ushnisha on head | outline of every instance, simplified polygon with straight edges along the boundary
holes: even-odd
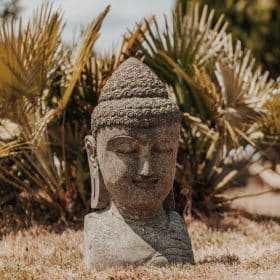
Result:
[[[175,171],[176,158],[180,128],[181,116],[179,108],[168,98],[168,94],[164,85],[154,73],[146,65],[134,58],[130,58],[123,63],[113,74],[109,79],[102,90],[99,101],[92,114],[92,135],[86,137],[86,143],[92,180],[92,208],[100,209],[105,208],[112,202],[119,208],[125,211],[132,211],[136,208],[138,212],[152,210],[162,206],[164,200],[172,199],[171,195]]]

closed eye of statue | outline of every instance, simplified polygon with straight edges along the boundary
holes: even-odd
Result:
[[[171,140],[173,139],[162,139],[155,142],[152,147],[152,152],[157,153],[171,153],[173,151],[174,147],[174,141]]]
[[[117,136],[119,137],[115,137],[108,142],[107,146],[107,150],[122,154],[127,154],[136,153],[138,150],[138,145],[136,139],[133,138],[128,136]]]

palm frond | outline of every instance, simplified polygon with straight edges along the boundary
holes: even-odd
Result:
[[[236,126],[240,128],[243,127],[242,130],[248,129],[249,127],[260,119],[264,110],[255,103],[256,97],[248,93],[248,83],[241,80],[239,74],[236,73],[234,67],[224,63],[219,60],[216,64],[216,71],[215,71],[222,98],[224,103],[223,113],[226,119],[231,125]]]
[[[265,107],[267,110],[267,112],[263,119],[261,123],[262,125],[262,129],[264,133],[264,140],[266,143],[270,143],[271,145],[276,144],[280,145],[280,94],[275,94],[277,95],[272,95],[270,99],[265,103]],[[280,86],[278,89],[279,90]]]
[[[211,128],[206,124],[198,117],[193,116],[186,112],[184,114],[183,112],[183,117],[184,121],[187,121],[190,125],[198,128],[200,132],[207,136],[209,138],[214,140],[215,138],[216,140],[216,135],[217,135],[213,128]]]
[[[219,60],[224,64],[225,64],[232,68],[232,71],[234,75],[234,80],[239,86],[234,88],[239,89],[241,95],[243,92],[244,97],[251,99],[252,105],[257,109],[261,109],[270,95],[277,87],[277,82],[271,78],[269,78],[269,71],[262,71],[261,66],[257,63],[255,59],[252,55],[250,50],[245,50],[242,46],[240,41],[237,41],[235,47],[233,43],[231,34],[227,34],[229,35],[225,35],[223,52]],[[235,92],[235,96],[239,97],[238,96]]]
[[[82,71],[88,61],[91,54],[92,48],[99,36],[99,32],[104,19],[109,11],[111,6],[107,6],[103,12],[87,27],[83,33],[81,38],[78,43],[75,50],[72,54],[71,62],[72,66],[71,76],[62,98],[58,102],[57,108],[50,110],[40,119],[36,125],[33,136],[33,140],[37,139],[43,132],[49,123],[55,118],[61,115],[66,107],[68,103],[74,88],[77,82],[80,77]]]
[[[35,147],[32,147],[31,143],[25,142],[21,142],[18,140],[11,140],[13,141],[4,142],[0,142],[0,158],[5,158],[18,153],[29,150],[31,150]]]
[[[41,97],[48,78],[48,74],[52,69],[55,59],[63,26],[61,14],[52,12],[52,6],[48,3],[43,5],[35,13],[32,21],[28,21],[26,29],[22,25],[22,19],[17,20],[15,19],[8,21],[3,20],[0,32],[0,44],[1,48],[0,61],[0,71],[1,75],[0,84],[0,98],[1,102],[0,115],[13,118],[16,114],[17,121],[21,119],[24,108],[23,103],[29,102],[34,103],[36,98]],[[13,110],[9,109],[12,104]],[[11,111],[14,114],[12,117]]]
[[[223,22],[223,17],[222,15],[216,23],[213,22],[214,10],[208,11],[207,5],[201,10],[198,3],[189,3],[186,14],[182,16],[182,6],[178,4],[178,8],[172,13],[172,27],[165,15],[164,22],[165,26],[163,31],[160,31],[159,24],[156,20],[154,28],[147,23],[148,32],[144,37],[144,41],[147,47],[143,45],[139,47],[145,56],[145,62],[158,73],[159,77],[171,85],[176,80],[176,76],[169,64],[162,59],[159,53],[164,53],[173,60],[178,62],[185,72],[191,75],[190,65],[195,64],[200,67],[213,64],[220,51],[223,46],[223,37],[228,24]]]

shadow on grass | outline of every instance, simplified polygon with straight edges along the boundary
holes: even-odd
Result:
[[[32,211],[27,211],[28,208],[25,208],[17,204],[10,204],[2,205],[0,209],[0,241],[5,236],[11,233],[14,234],[20,230],[25,229],[25,230],[33,226],[41,226],[45,228],[50,232],[61,233],[68,229],[77,230],[81,230],[83,227],[83,218],[86,213],[85,211],[80,211],[78,215],[74,215],[69,219],[60,219],[55,212],[50,209],[46,209],[38,206],[37,208],[33,204]]]
[[[238,230],[242,226],[248,223],[253,221],[259,223],[264,223],[272,221],[280,225],[280,217],[276,216],[267,215],[253,214],[245,210],[237,209],[228,209],[222,213],[218,212],[214,213],[210,216],[200,216],[200,220],[207,225],[207,227],[213,230],[218,230],[222,232],[225,232],[229,230]]]
[[[225,254],[221,256],[207,256],[202,260],[197,263],[198,264],[202,265],[203,264],[215,264],[219,263],[227,265],[234,265],[241,264],[240,258],[237,255],[233,254]]]
[[[256,222],[267,222],[272,221],[280,225],[280,216],[275,216],[260,214],[253,214],[249,212],[243,210],[242,213],[242,215],[248,219],[249,219]]]

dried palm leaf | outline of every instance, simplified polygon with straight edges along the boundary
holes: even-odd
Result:
[[[199,4],[190,3],[186,14],[182,16],[182,6],[178,4],[178,8],[173,12],[172,19],[172,24],[171,28],[166,15],[164,18],[164,30],[160,32],[159,23],[155,20],[155,28],[147,23],[148,34],[143,36],[145,45],[140,45],[139,47],[145,56],[145,62],[151,66],[160,76],[165,81],[173,85],[176,76],[169,64],[162,59],[162,52],[171,59],[178,62],[185,71],[191,76],[190,65],[195,64],[200,67],[212,64],[223,46],[224,34],[227,27],[227,23],[223,23],[223,16],[220,17],[215,25],[213,21],[214,11],[212,10],[208,14],[208,7],[205,5],[200,13]]]
[[[270,78],[269,77],[269,72],[267,71],[263,72],[260,65],[257,64],[255,58],[251,54],[250,50],[245,50],[243,49],[240,41],[237,41],[235,47],[234,47],[231,34],[227,34],[229,35],[225,35],[224,42],[223,54],[221,56],[220,62],[233,70],[230,70],[234,76],[234,83],[236,83],[235,90],[236,91],[239,90],[239,95],[235,92],[234,94],[236,101],[240,95],[251,100],[251,106],[261,111],[265,103],[274,90],[277,88],[277,82]]]
[[[270,99],[266,102],[265,107],[267,110],[267,112],[263,119],[261,123],[262,129],[264,133],[264,140],[266,143],[270,143],[271,145],[276,144],[280,145],[280,94],[275,94],[277,95],[272,95]]]
[[[18,140],[14,140],[6,143],[0,142],[0,158],[5,158],[15,154],[18,153],[28,150],[31,150],[35,147],[32,147],[31,143],[25,142],[21,142]]]
[[[22,115],[26,107],[23,105],[30,103],[36,104],[36,100],[42,96],[43,91],[48,79],[48,75],[55,63],[59,40],[63,28],[61,14],[57,13],[52,13],[52,6],[48,3],[41,6],[34,15],[33,20],[28,22],[26,28],[22,28],[22,19],[7,21],[3,20],[0,32],[0,44],[1,48],[0,59],[0,99],[1,103],[0,112],[0,116],[8,117],[18,122],[22,120]]]
[[[71,76],[62,98],[58,101],[58,105],[56,109],[50,110],[40,119],[36,125],[33,136],[33,140],[35,140],[42,134],[49,123],[55,118],[61,115],[66,107],[68,103],[74,88],[77,82],[80,77],[82,71],[88,61],[91,54],[92,48],[99,36],[99,32],[103,21],[108,12],[109,12],[110,6],[107,6],[103,12],[87,27],[83,33],[81,38],[75,50],[72,55],[71,63],[72,67]]]

